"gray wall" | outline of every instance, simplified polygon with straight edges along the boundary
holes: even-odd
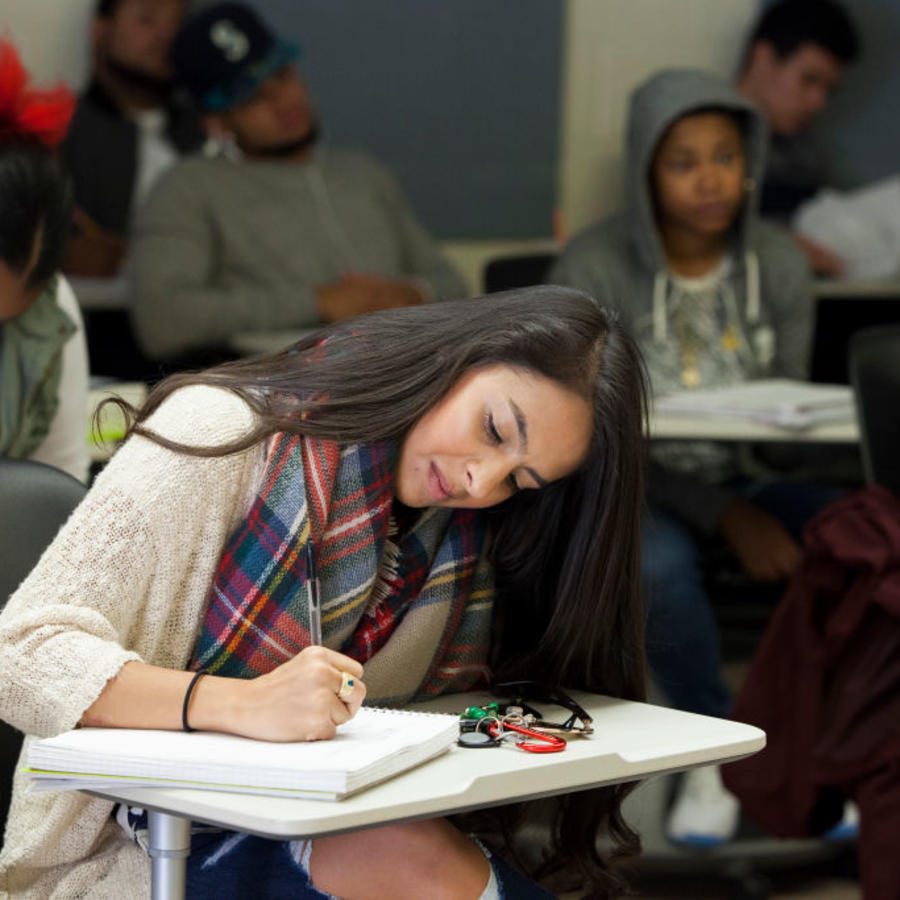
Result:
[[[250,0],[277,29],[302,45],[301,69],[311,87],[327,140],[334,145],[367,148],[395,172],[429,230],[443,238],[523,238],[549,235],[556,192],[562,34],[562,0],[291,0]]]

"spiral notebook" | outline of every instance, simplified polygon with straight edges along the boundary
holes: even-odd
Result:
[[[457,716],[363,707],[352,720],[339,727],[336,737],[327,741],[287,743],[268,742],[219,733],[95,728],[81,728],[29,744],[26,770],[31,777],[32,787],[40,790],[87,789],[109,786],[190,788],[282,796],[336,800],[386,779],[445,752],[458,737]]]

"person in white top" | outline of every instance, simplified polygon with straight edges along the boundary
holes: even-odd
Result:
[[[85,481],[89,466],[86,423],[88,368],[83,325],[74,294],[57,272],[71,220],[72,190],[54,154],[71,116],[75,99],[63,88],[42,92],[29,89],[25,72],[13,46],[0,43],[0,455],[36,459],[59,467]]]

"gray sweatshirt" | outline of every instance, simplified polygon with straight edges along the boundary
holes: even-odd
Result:
[[[191,158],[178,163],[161,178],[138,217],[132,248],[134,291],[133,322],[140,345],[152,359],[170,359],[204,348],[224,346],[233,334],[317,325],[314,288],[337,280],[348,271],[418,280],[431,298],[439,300],[465,297],[466,283],[446,261],[416,217],[398,185],[382,166],[363,153],[321,150],[307,163]]]
[[[690,111],[708,108],[735,110],[743,121],[748,173],[758,185],[764,166],[766,131],[760,115],[725,82],[697,70],[664,70],[640,87],[631,98],[627,151],[627,191],[625,211],[580,232],[569,243],[546,280],[583,289],[606,305],[616,306],[642,348],[654,392],[662,393],[682,388],[675,365],[681,354],[678,345],[688,323],[685,311],[703,306],[686,304],[684,284],[670,273],[655,218],[649,178],[654,152],[669,126]],[[735,227],[732,244],[711,307],[705,310],[710,323],[720,319],[735,337],[736,350],[725,352],[725,340],[709,340],[703,345],[698,367],[699,387],[771,375],[806,378],[812,315],[811,287],[805,258],[788,235],[757,217],[755,191],[749,191]],[[653,452],[657,461],[650,472],[650,500],[704,531],[712,532],[733,494],[715,478],[694,475],[664,463],[665,452]]]

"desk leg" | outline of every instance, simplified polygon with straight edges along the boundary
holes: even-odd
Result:
[[[151,896],[152,900],[184,900],[186,889],[186,859],[190,852],[191,821],[176,815],[149,811],[148,816],[149,847],[148,852],[151,859]]]

